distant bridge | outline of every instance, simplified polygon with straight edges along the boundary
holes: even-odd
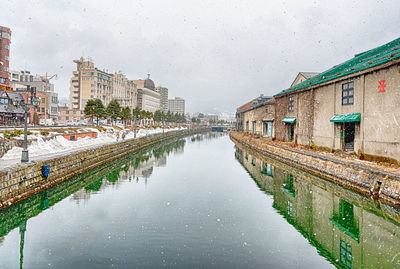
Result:
[[[214,125],[210,128],[212,128],[212,131],[217,132],[229,132],[233,130],[235,126],[233,125]]]

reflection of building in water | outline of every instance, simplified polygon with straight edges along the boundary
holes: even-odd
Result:
[[[352,192],[332,183],[311,175],[268,158],[263,161],[238,148],[235,154],[238,160],[254,179],[260,189],[273,196],[273,207],[308,240],[310,244],[317,248],[320,254],[326,258],[333,264],[340,268],[400,268],[400,256],[399,252],[400,240],[400,213],[394,214],[393,209],[389,212],[383,204],[377,205],[371,199]]]
[[[153,148],[151,152],[136,158],[135,165],[136,167],[135,172],[135,176],[149,178],[153,171],[153,167],[165,167],[167,163],[167,157],[170,153],[174,152],[176,154],[183,153],[186,140],[185,139],[181,139],[167,144],[162,144],[157,146]]]
[[[149,158],[140,158],[143,160],[138,163],[136,168],[135,171],[135,176],[138,177],[143,177],[147,179],[148,178],[152,175],[153,171],[153,166],[157,165],[156,164],[156,158],[152,155],[150,156],[146,156]]]
[[[131,164],[126,164],[126,169],[124,169],[120,172],[119,177],[120,180],[132,180],[134,178],[135,174],[135,169],[133,165]]]
[[[81,203],[80,202],[80,200],[86,201],[90,199],[90,192],[89,192],[84,188],[83,188],[72,194],[71,199],[76,201],[77,204]]]
[[[163,155],[156,159],[155,162],[155,166],[158,167],[165,167],[167,163],[167,158],[166,154],[163,154]]]

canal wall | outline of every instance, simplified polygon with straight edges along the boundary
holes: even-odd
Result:
[[[360,164],[351,163],[301,150],[292,148],[284,147],[270,143],[261,138],[257,138],[237,132],[233,132],[229,135],[235,143],[239,143],[262,154],[272,157],[282,162],[301,169],[336,183],[340,185],[366,195],[372,196],[382,201],[393,205],[400,206],[400,176],[395,174]]]
[[[210,128],[195,128],[197,129],[175,131],[122,141],[111,144],[100,146],[45,160],[35,161],[30,164],[22,164],[5,170],[0,172],[0,209],[3,209],[17,202],[49,188],[95,167],[121,157],[127,154],[164,141],[193,134],[210,131]],[[50,173],[47,177],[43,176],[42,167],[48,165],[50,168]]]

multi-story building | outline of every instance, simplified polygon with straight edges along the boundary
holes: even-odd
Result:
[[[9,64],[11,37],[11,31],[10,29],[6,27],[0,26],[0,89],[9,89],[9,85],[10,81],[9,76]]]
[[[148,78],[144,80],[134,80],[134,82],[137,86],[137,106],[142,110],[144,110],[149,111],[154,113],[156,110],[160,110],[160,99],[161,101],[160,93],[155,90],[155,86],[153,81],[150,79],[150,75],[148,75]]]
[[[37,112],[40,118],[44,118],[46,114],[49,119],[57,120],[58,116],[58,93],[54,89],[54,85],[48,81],[46,85],[46,78],[38,75],[32,75],[30,71],[23,70],[25,71],[10,71],[10,85],[14,91],[23,93],[27,91],[28,86],[36,88],[36,92],[37,96],[41,98],[41,106],[37,109],[41,108]]]
[[[70,109],[83,111],[87,101],[90,99],[100,99],[106,107],[113,99],[118,100],[122,106],[127,106],[132,109],[137,106],[137,92],[135,84],[133,81],[127,79],[125,75],[118,73],[113,74],[97,68],[91,60],[86,60],[82,57],[78,60],[73,60],[77,65],[77,69],[73,72],[73,76],[70,81]]]
[[[160,93],[160,110],[165,113],[167,113],[168,109],[168,88],[163,87],[159,86],[156,89],[157,92]]]
[[[208,114],[204,116],[204,119],[210,123],[214,123],[218,122],[219,118],[218,115],[212,114]]]
[[[172,112],[172,113],[176,113],[183,114],[185,113],[185,100],[179,97],[175,97],[174,99],[169,99],[168,102],[168,110]]]
[[[112,99],[112,90],[113,82],[112,80],[113,74],[108,73],[99,69],[95,67],[93,62],[89,60],[85,60],[82,56],[79,60],[73,60],[77,65],[76,71],[73,71],[73,76],[70,81],[70,104],[72,109],[79,110],[84,110],[86,103],[89,99],[94,99],[99,98],[106,106]]]
[[[135,83],[131,80],[128,80],[125,75],[124,75],[120,73],[115,73],[113,76],[113,82],[112,99],[114,99],[118,101],[122,107],[129,107],[131,110],[137,106],[137,92]]]

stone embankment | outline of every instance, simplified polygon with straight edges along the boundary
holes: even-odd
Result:
[[[382,201],[393,205],[400,206],[400,175],[366,165],[349,162],[331,157],[324,156],[319,154],[279,145],[261,138],[256,138],[246,134],[237,132],[233,132],[229,135],[235,143],[239,143],[262,154],[269,156],[287,164],[301,169],[361,193],[372,196]]]
[[[46,160],[36,161],[30,164],[22,164],[5,170],[0,172],[0,209],[6,208],[12,204],[29,197],[39,192],[49,188],[70,178],[97,166],[121,157],[127,154],[164,141],[197,133],[205,132],[211,130],[208,128],[198,128],[198,129],[175,131],[122,141],[85,150],[68,155],[64,155],[54,158]],[[50,170],[49,176],[45,177],[43,171],[45,166],[49,166]]]

